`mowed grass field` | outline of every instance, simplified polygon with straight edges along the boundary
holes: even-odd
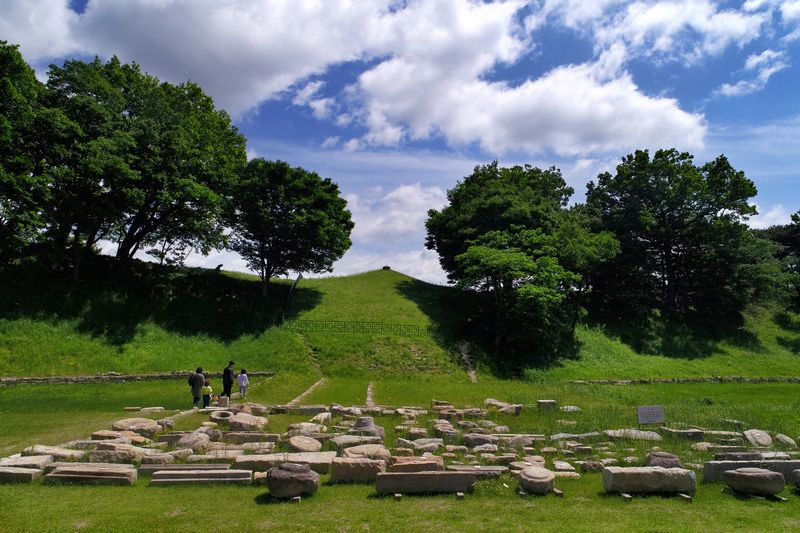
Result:
[[[493,414],[491,418],[517,432],[546,434],[635,427],[635,406],[664,404],[668,425],[731,429],[721,419],[732,418],[772,433],[800,437],[800,385],[789,383],[745,384],[727,383],[663,384],[624,386],[571,384],[569,380],[730,376],[800,376],[799,333],[796,314],[779,316],[773,308],[750,309],[745,326],[747,344],[731,339],[709,343],[707,352],[682,355],[640,354],[600,326],[579,325],[579,357],[547,368],[529,369],[522,380],[495,377],[478,352],[477,384],[469,380],[457,349],[459,303],[450,289],[427,284],[392,271],[377,271],[349,277],[303,280],[285,308],[286,282],[275,283],[275,301],[265,308],[257,301],[258,285],[250,276],[188,270],[179,279],[136,290],[121,291],[97,281],[66,289],[58,281],[2,280],[9,289],[0,294],[0,375],[46,375],[187,370],[200,366],[220,372],[230,358],[240,367],[277,372],[272,378],[258,378],[247,399],[266,404],[287,403],[324,376],[326,382],[303,399],[305,403],[364,404],[370,383],[378,405],[428,407],[432,399],[447,400],[459,406],[480,406],[487,397],[525,405],[521,417]],[[377,497],[370,485],[331,486],[324,475],[319,492],[297,505],[271,501],[263,487],[150,487],[144,477],[133,487],[57,487],[41,485],[0,485],[0,531],[185,531],[224,529],[294,531],[678,531],[788,531],[800,529],[800,493],[786,489],[787,504],[741,498],[723,491],[721,484],[700,484],[692,505],[674,498],[638,497],[631,503],[603,494],[600,474],[584,474],[580,480],[559,479],[565,498],[519,498],[513,477],[480,483],[463,501],[450,496],[406,497],[400,502]],[[122,406],[162,406],[171,411],[191,406],[186,378],[164,381],[75,385],[20,385],[0,388],[0,456],[10,455],[33,443],[54,444],[87,436],[125,416]],[[430,335],[400,336],[371,333],[298,332],[276,325],[276,317],[285,313],[289,320],[374,322],[415,325],[430,329]],[[691,450],[689,442],[666,438],[659,447],[679,454],[685,462],[701,463],[711,456]],[[541,398],[581,407],[579,413],[541,412],[534,405]],[[308,417],[271,416],[267,430],[277,432]],[[387,429],[387,445],[394,446],[399,417],[380,417],[376,421]],[[625,448],[643,459],[649,444],[619,442],[620,459]],[[206,419],[200,414],[179,419],[176,429],[193,429]]]

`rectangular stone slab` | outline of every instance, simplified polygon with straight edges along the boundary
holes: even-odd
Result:
[[[230,465],[234,463],[236,456],[224,456],[205,454],[190,455],[186,460],[188,463],[195,464],[217,464],[222,463]]]
[[[103,468],[103,467],[121,469],[127,469],[136,470],[135,466],[131,464],[101,463],[77,462],[53,462],[46,465],[44,469],[47,474],[60,467],[80,467]]]
[[[12,467],[36,469],[41,470],[45,468],[45,466],[53,462],[52,456],[48,455],[42,455],[38,456],[26,456],[4,459],[0,462],[0,466],[5,467]]]
[[[4,466],[0,466],[0,483],[28,483],[39,477],[43,472],[39,469],[14,467]]]
[[[256,442],[278,442],[280,438],[280,435],[275,433],[253,432],[225,432],[222,437],[224,441],[238,444]]]
[[[80,450],[73,450],[61,447],[38,445],[34,445],[23,450],[22,455],[30,456],[45,455],[51,455],[55,460],[70,461],[80,461],[87,452]]]
[[[210,484],[223,485],[251,485],[253,480],[241,478],[180,478],[178,479],[151,479],[150,485],[206,485]]]
[[[464,465],[449,465],[446,470],[450,472],[472,473],[477,479],[488,479],[497,478],[509,470],[508,467],[502,466],[486,466]]]
[[[402,473],[378,473],[376,483],[376,493],[381,494],[392,494],[396,493],[408,494],[445,493],[470,492],[474,489],[475,474],[470,472],[404,472]]]
[[[724,471],[747,467],[761,468],[776,472],[781,472],[786,480],[791,480],[793,471],[800,468],[800,460],[763,460],[759,461],[709,461],[704,463],[703,478],[704,483],[718,482],[722,481]]]
[[[84,465],[77,466],[61,466],[55,469],[44,477],[45,483],[58,484],[89,484],[112,485],[134,485],[137,480],[137,473],[136,469],[130,468],[115,468],[119,465],[106,465],[99,468],[95,465],[88,466]]]
[[[230,468],[229,464],[218,463],[216,464],[163,464],[141,465],[138,472],[142,475],[149,475],[157,471],[180,471],[203,470],[226,470]]]
[[[266,454],[260,455],[242,455],[235,458],[234,467],[239,468],[262,472],[286,462],[291,462],[304,464],[308,464],[312,470],[323,475],[329,471],[331,463],[336,456],[336,452],[331,451],[329,452],[289,453]]]
[[[693,471],[680,468],[634,467],[623,467],[609,466],[602,470],[603,485],[606,492],[623,493],[693,493],[696,488],[696,477]]]
[[[252,480],[252,471],[248,470],[224,469],[199,469],[197,470],[159,470],[152,473],[152,479],[187,479],[198,478],[219,479],[234,478]]]

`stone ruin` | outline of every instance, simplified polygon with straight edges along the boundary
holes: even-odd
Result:
[[[555,486],[559,478],[574,478],[599,473],[605,492],[624,494],[694,494],[700,469],[705,483],[725,482],[734,492],[774,497],[790,482],[800,487],[800,463],[793,439],[755,429],[744,431],[660,428],[656,431],[630,428],[604,429],[589,432],[545,434],[515,431],[491,418],[500,418],[512,425],[525,406],[488,398],[482,407],[457,407],[446,401],[433,400],[430,407],[291,405],[268,406],[248,403],[199,410],[210,418],[193,431],[171,431],[176,417],[199,411],[187,411],[155,420],[144,417],[123,418],[81,440],[72,441],[56,446],[34,445],[13,456],[0,459],[0,482],[31,482],[40,479],[49,484],[90,483],[104,485],[135,485],[139,475],[147,477],[151,485],[264,484],[273,498],[292,499],[311,496],[320,486],[320,476],[329,476],[330,483],[374,483],[376,494],[470,493],[478,480],[514,477],[520,494],[562,494]],[[703,464],[683,464],[680,457],[652,446],[643,458],[639,448],[629,447],[634,442],[663,444],[665,437],[670,443],[682,438],[691,441],[693,451],[715,456]],[[269,432],[269,414],[309,415],[308,421],[291,424],[283,434]],[[558,406],[555,400],[539,400],[536,408],[553,416],[582,412],[578,406]],[[385,428],[376,423],[375,417],[392,420],[397,438],[387,443]],[[140,413],[163,412],[162,408],[141,408]],[[790,451],[772,451],[773,442]]]

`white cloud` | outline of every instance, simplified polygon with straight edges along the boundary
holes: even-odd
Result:
[[[417,249],[415,250],[398,251],[383,254],[379,253],[361,253],[354,251],[349,252],[338,262],[334,266],[334,275],[342,275],[359,273],[382,268],[389,265],[391,269],[424,281],[442,285],[447,283],[446,275],[439,265],[438,253],[425,249]]]
[[[435,186],[423,186],[419,183],[400,186],[386,193],[381,187],[358,194],[347,195],[348,207],[353,215],[355,226],[352,237],[355,244],[377,243],[384,245],[411,243],[420,245],[424,242],[425,230],[424,225],[429,208],[439,209],[446,204],[446,193],[443,188]]]
[[[291,102],[297,106],[306,106],[310,107],[315,118],[322,119],[327,118],[332,112],[335,102],[333,98],[325,98],[317,97],[320,90],[324,87],[325,83],[321,81],[314,81],[308,83],[296,93]]]
[[[29,62],[38,62],[44,59],[82,51],[74,37],[73,30],[79,16],[69,8],[65,0],[3,0],[2,5],[2,14],[0,18],[0,38],[14,44],[20,44],[20,51]]]
[[[751,217],[747,223],[751,228],[762,229],[777,225],[783,225],[791,222],[791,215],[783,205],[779,204],[774,206],[765,213],[764,214],[758,206],[759,214]]]
[[[733,84],[725,83],[717,89],[716,94],[720,94],[724,96],[739,96],[753,93],[763,89],[773,75],[789,67],[785,52],[767,49],[760,54],[752,54],[746,59],[745,66],[745,71],[756,71],[755,77],[741,80]]]
[[[340,137],[336,136],[330,136],[325,138],[321,146],[323,148],[333,148],[339,145],[341,141]]]

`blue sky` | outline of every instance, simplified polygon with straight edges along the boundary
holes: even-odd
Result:
[[[44,80],[48,65],[69,58],[120,57],[169,82],[195,80],[227,111],[247,138],[249,155],[285,160],[336,180],[347,199],[356,223],[353,247],[335,267],[336,275],[388,266],[431,282],[445,282],[434,253],[423,248],[426,210],[443,206],[446,192],[477,165],[497,159],[504,165],[523,163],[559,167],[581,201],[587,181],[614,167],[620,157],[638,148],[676,147],[694,153],[699,164],[723,153],[757,184],[759,215],[750,221],[756,227],[785,222],[800,208],[800,70],[800,0],[671,0],[667,1],[557,0],[479,2],[467,0],[273,0],[2,0],[0,38],[20,44],[23,55]],[[246,265],[231,252],[215,252],[210,257],[192,256],[188,263],[244,270]]]

